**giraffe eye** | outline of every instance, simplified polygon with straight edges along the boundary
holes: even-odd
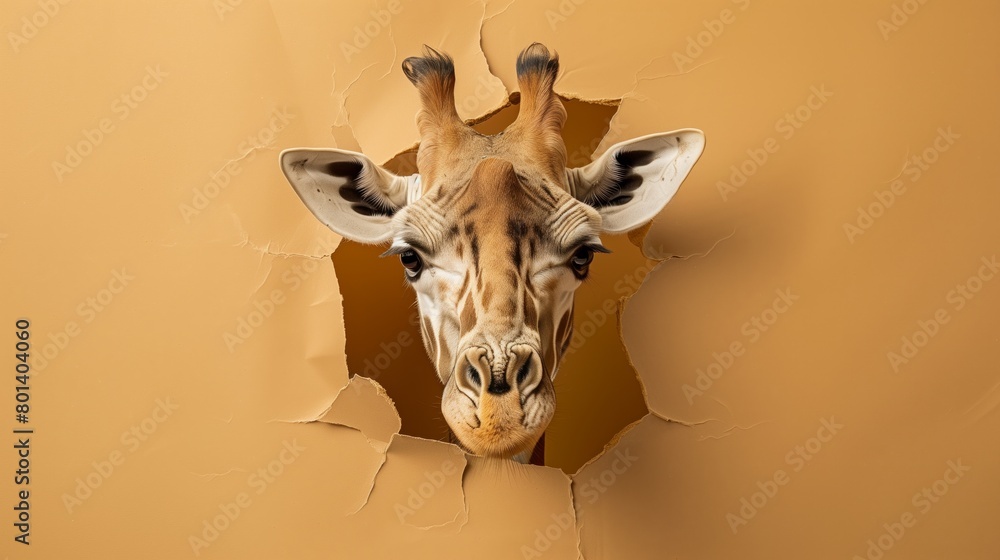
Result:
[[[405,269],[406,275],[410,278],[416,278],[419,274],[422,268],[422,261],[415,251],[412,250],[408,250],[400,254],[400,260]]]
[[[594,250],[586,245],[577,249],[574,253],[570,261],[571,266],[576,273],[581,275],[586,274],[593,259],[594,254]]]

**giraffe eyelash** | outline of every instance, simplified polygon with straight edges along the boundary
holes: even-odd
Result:
[[[407,245],[394,245],[384,252],[378,256],[379,258],[383,258],[392,256],[396,256],[409,251],[413,250],[413,248]]]
[[[414,251],[421,255],[430,255],[431,251],[421,243],[413,240],[401,240],[400,244],[394,244],[387,249],[387,250],[378,256],[381,258],[399,255],[408,251]]]

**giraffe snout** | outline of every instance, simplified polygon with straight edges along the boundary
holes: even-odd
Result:
[[[546,428],[554,412],[555,396],[551,382],[544,376],[540,354],[531,344],[517,343],[503,345],[504,353],[497,348],[485,346],[474,346],[459,354],[461,358],[446,386],[442,401],[442,409],[449,426],[465,448],[474,454],[507,457],[530,452]]]
[[[523,399],[537,388],[542,378],[541,360],[538,351],[528,345],[515,345],[509,349],[509,353],[494,352],[490,353],[486,349],[477,347],[467,350],[455,373],[459,388],[474,398],[482,397],[484,392],[493,396],[501,396],[516,388]]]

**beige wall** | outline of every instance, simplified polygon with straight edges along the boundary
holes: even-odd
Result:
[[[67,2],[39,0],[3,4],[4,197],[0,210],[1,305],[10,369],[16,367],[16,320],[30,319],[31,359],[28,423],[16,422],[14,374],[0,388],[6,438],[0,460],[1,554],[11,558],[579,558],[995,558],[1000,545],[998,318],[998,188],[989,166],[996,158],[1000,5],[986,1],[795,2],[791,0],[691,2],[358,2]],[[276,153],[293,146],[338,146],[387,162],[416,144],[416,98],[398,65],[425,43],[456,56],[460,114],[475,120],[507,104],[517,51],[539,40],[562,55],[558,92],[571,99],[566,141],[579,163],[612,142],[654,132],[694,126],[707,134],[707,149],[682,189],[647,232],[606,240],[616,253],[599,259],[578,298],[577,329],[590,334],[567,360],[557,381],[559,410],[546,438],[546,468],[464,456],[444,442],[437,384],[409,321],[412,299],[394,263],[375,258],[379,248],[343,243],[309,214],[280,174]],[[29,491],[30,547],[15,542],[18,491]],[[30,437],[30,484],[16,484],[17,438]],[[509,107],[478,126],[494,131],[513,115]],[[364,372],[368,364],[381,387],[347,374]]]

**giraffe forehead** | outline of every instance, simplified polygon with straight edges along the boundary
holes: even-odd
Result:
[[[504,241],[529,241],[541,248],[551,244],[560,249],[568,237],[584,235],[588,227],[596,235],[601,221],[597,212],[570,196],[563,188],[530,169],[520,170],[507,160],[487,158],[477,166],[466,188],[457,193],[448,209],[449,215],[446,221],[459,225],[458,233],[467,237],[476,237],[494,247],[502,246]]]
[[[578,201],[562,188],[531,169],[518,169],[509,161],[496,158],[484,158],[470,172],[458,174],[452,182],[444,181],[395,216],[396,239],[434,254],[440,254],[452,248],[477,255],[492,254],[509,247],[516,241],[528,242],[530,253],[520,253],[521,258],[530,258],[548,253],[573,250],[572,244],[584,238],[598,236],[601,222],[599,214],[591,207]]]

